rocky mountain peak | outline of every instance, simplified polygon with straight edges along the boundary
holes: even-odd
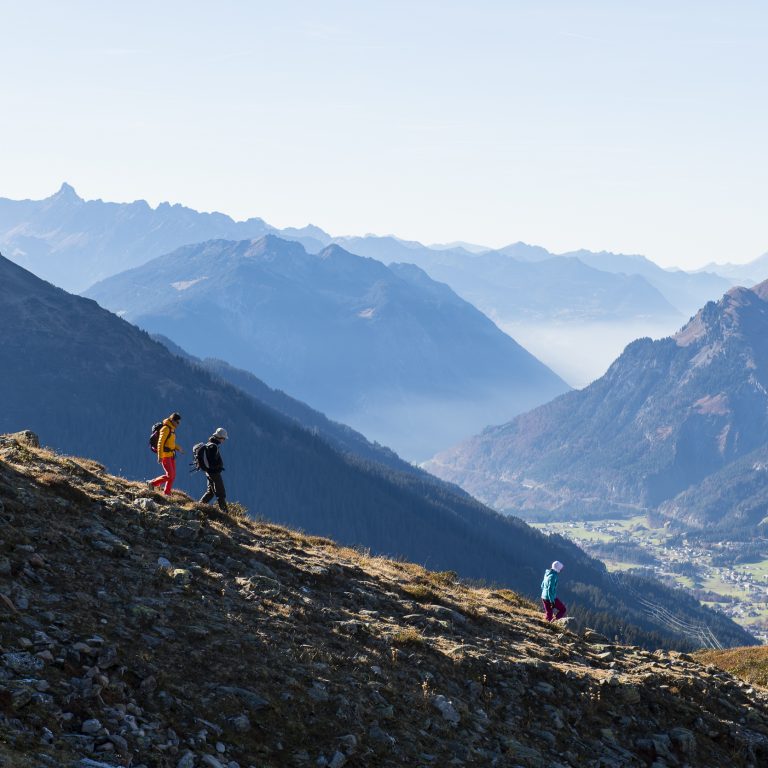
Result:
[[[409,563],[378,558],[278,526],[249,521],[235,505],[226,517],[178,492],[166,498],[143,485],[108,475],[98,463],[39,449],[33,434],[0,436],[0,638],[0,756],[6,765],[99,768],[129,764],[137,768],[246,768],[268,766],[520,765],[535,768],[666,765],[757,767],[768,761],[768,695],[712,666],[702,666],[689,655],[616,645],[592,630],[542,621],[538,608],[511,591],[469,588],[449,572],[434,573]]]
[[[68,182],[63,182],[61,186],[57,192],[48,199],[58,203],[83,203],[84,201],[76,192],[74,188]]]
[[[758,296],[765,301],[768,301],[768,279],[752,287],[750,290]],[[768,253],[764,255],[768,258]]]

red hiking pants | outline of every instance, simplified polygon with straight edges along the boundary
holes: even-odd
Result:
[[[153,486],[158,486],[164,483],[164,492],[167,496],[170,494],[176,475],[175,457],[170,457],[168,458],[162,458],[161,463],[165,474],[150,481]]]
[[[546,621],[551,622],[553,619],[553,609],[557,611],[556,615],[554,617],[555,619],[559,619],[565,616],[567,611],[566,607],[559,598],[556,598],[554,602],[548,600],[542,599],[542,603],[544,607]]]

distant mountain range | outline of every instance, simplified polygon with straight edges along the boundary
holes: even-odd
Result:
[[[529,517],[578,518],[646,512],[667,517],[684,526],[757,526],[768,512],[768,280],[752,289],[733,288],[718,302],[709,302],[676,336],[658,341],[640,339],[628,346],[604,376],[582,391],[573,391],[502,426],[489,428],[478,436],[439,455],[425,465],[430,471],[463,487],[496,508]]]
[[[162,203],[153,209],[143,200],[123,204],[81,199],[70,185],[64,183],[57,193],[41,201],[0,199],[0,247],[10,259],[64,288],[81,292],[97,281],[142,264],[179,247],[215,239],[257,239],[268,233],[299,242],[313,255],[334,243],[353,253],[388,263],[414,263],[488,315],[497,325],[574,386],[583,386],[603,374],[608,364],[632,339],[646,335],[658,338],[675,332],[705,302],[717,298],[735,283],[749,285],[768,277],[768,258],[762,257],[746,265],[710,265],[711,269],[693,273],[661,269],[644,257],[603,252],[575,251],[558,256],[541,247],[518,242],[497,250],[466,242],[427,246],[393,236],[335,237],[316,226],[277,229],[258,217],[238,222],[221,213],[200,213],[185,206]],[[386,414],[383,419],[358,423],[391,442],[397,436],[384,432],[390,419]]]
[[[530,266],[553,259],[556,255],[538,246],[516,243],[497,250],[469,243],[428,246],[391,236],[332,236],[317,226],[277,229],[258,217],[239,222],[221,213],[202,213],[177,204],[162,203],[153,209],[143,199],[127,204],[82,199],[66,182],[57,193],[41,201],[0,199],[0,247],[7,257],[66,290],[82,291],[99,280],[141,264],[184,245],[216,239],[245,240],[272,234],[302,243],[309,252],[316,253],[334,243],[355,254],[376,259],[385,263],[403,262],[416,264],[495,319],[597,320],[632,319],[658,313],[680,312],[684,320],[706,301],[717,297],[735,282],[752,283],[768,278],[768,257],[762,257],[746,265],[711,265],[703,272],[690,273],[662,269],[643,257],[602,252],[576,251],[561,255],[576,260],[595,271],[573,266],[560,278],[558,260],[540,269]],[[518,262],[530,264],[524,270]]]
[[[402,471],[365,456],[335,450],[316,427],[319,416],[309,413],[311,429],[304,429],[297,411],[290,418],[174,353],[141,331],[88,300],[63,292],[0,256],[0,370],[0,433],[32,428],[46,445],[58,450],[97,459],[127,478],[149,477],[158,468],[146,444],[151,423],[175,409],[183,415],[178,441],[187,448],[219,425],[226,426],[231,436],[223,449],[229,497],[246,503],[252,514],[354,545],[428,564],[435,570],[454,570],[461,575],[535,594],[543,566],[556,557],[568,563],[570,577],[561,589],[565,599],[577,601],[584,621],[610,635],[650,647],[691,647],[691,641],[659,617],[624,597],[626,589],[644,589],[688,625],[710,626],[724,644],[748,644],[753,638],[726,618],[700,607],[694,600],[659,585],[628,578],[624,581],[608,578],[603,566],[565,539],[536,532],[517,519],[500,516],[463,494],[414,470]],[[182,471],[187,454],[181,457],[180,487],[201,493],[203,478]],[[292,407],[276,393],[270,394],[287,409]]]
[[[716,273],[725,277],[734,283],[741,286],[749,287],[761,282],[768,278],[768,252],[746,264],[733,264],[729,263],[721,264],[711,263],[704,267],[702,271],[707,271]]]
[[[448,283],[457,293],[499,322],[514,322],[523,320],[572,322],[627,321],[651,317],[658,319],[679,316],[682,321],[694,313],[705,302],[717,297],[734,284],[731,280],[709,271],[690,273],[679,270],[664,270],[643,256],[581,250],[557,255],[541,247],[518,242],[497,250],[462,244],[452,247],[429,247],[391,237],[336,238],[350,251],[384,261],[407,261],[421,267],[433,278]],[[755,272],[763,271],[768,278],[768,264],[763,265],[754,261]]]
[[[332,244],[315,256],[298,244],[269,235],[257,241],[217,241],[185,247],[91,287],[85,294],[151,333],[162,333],[197,357],[217,357],[257,375],[261,379],[411,458],[421,459],[494,421],[522,412],[567,390],[568,386],[473,307],[413,265],[390,265],[353,255]]]
[[[142,199],[131,203],[111,203],[100,200],[83,201],[69,184],[64,183],[56,194],[41,201],[0,199],[0,249],[7,257],[41,277],[67,290],[80,292],[98,280],[146,262],[181,245],[219,238],[238,240],[259,237],[278,230],[256,217],[239,223],[222,213],[201,213],[177,204],[162,203],[153,209]],[[305,236],[313,246],[316,228],[309,227],[305,230],[288,229],[291,238],[301,241]]]

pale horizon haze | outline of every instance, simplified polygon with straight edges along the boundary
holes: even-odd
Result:
[[[168,201],[241,219],[257,216],[280,228],[314,223],[334,235],[390,234],[427,243],[466,241],[496,247],[522,240],[558,252],[583,248],[642,254],[662,265],[694,269],[713,261],[745,263],[767,252],[768,102],[766,98],[768,6],[759,2],[547,2],[419,0],[240,2],[9,2],[2,0],[0,197],[47,198],[66,180],[86,199]]]

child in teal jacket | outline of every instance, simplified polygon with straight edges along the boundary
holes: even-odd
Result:
[[[554,619],[559,619],[564,617],[567,610],[565,605],[556,596],[558,581],[558,577],[564,566],[561,562],[556,560],[552,564],[552,566],[545,571],[544,578],[541,585],[541,597],[545,612],[546,621],[550,622]],[[553,608],[557,612],[553,617]]]

